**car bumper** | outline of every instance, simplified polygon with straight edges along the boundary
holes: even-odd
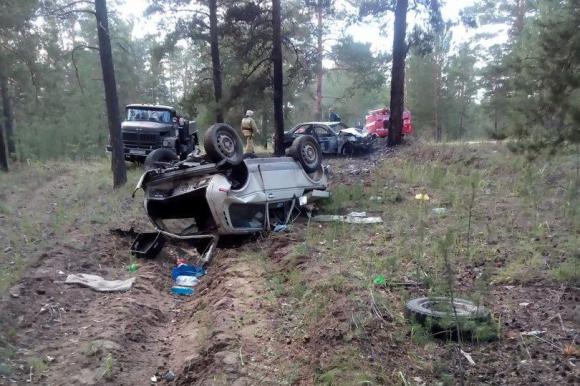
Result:
[[[140,158],[143,159],[155,149],[138,149],[124,148],[124,155],[125,159],[129,160],[138,159]],[[106,150],[107,154],[112,152],[112,148],[111,144],[106,146]]]

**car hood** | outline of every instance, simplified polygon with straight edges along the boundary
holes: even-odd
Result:
[[[358,138],[364,138],[368,136],[368,132],[366,131],[360,131],[355,128],[346,128],[348,129],[343,129],[339,130],[339,133],[350,135],[353,135]]]
[[[174,126],[170,123],[163,123],[147,121],[124,121],[121,125],[122,129],[132,130],[139,129],[144,129],[154,131],[171,129]]]

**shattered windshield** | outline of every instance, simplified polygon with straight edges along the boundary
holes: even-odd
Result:
[[[166,110],[159,110],[140,108],[128,108],[127,111],[126,121],[148,121],[162,123],[171,123],[171,112]]]

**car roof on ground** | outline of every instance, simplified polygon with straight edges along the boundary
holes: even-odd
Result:
[[[142,104],[130,104],[125,107],[127,108],[138,108],[153,109],[157,109],[170,110],[175,111],[175,108],[170,106],[162,105]]]

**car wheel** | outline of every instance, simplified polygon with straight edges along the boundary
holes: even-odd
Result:
[[[230,126],[223,123],[211,125],[205,134],[204,141],[204,147],[207,154],[213,162],[218,163],[223,161],[232,166],[240,164],[243,159],[243,147],[241,138],[235,130]]]
[[[171,165],[173,162],[178,160],[178,156],[172,150],[165,148],[160,148],[151,152],[145,159],[144,164],[145,170],[157,169],[161,168],[162,169],[166,167]]]
[[[344,156],[352,156],[354,153],[354,147],[348,142],[344,144],[341,150],[341,154]]]
[[[312,173],[321,168],[321,151],[320,146],[314,137],[307,135],[301,135],[294,140],[287,152],[293,158],[299,162],[307,173]]]
[[[453,299],[453,303],[454,307],[451,307],[451,299],[447,297],[423,297],[410,300],[406,305],[407,313],[416,320],[422,322],[428,318],[435,320],[439,319],[444,320],[454,319],[456,313],[458,318],[465,319],[485,319],[489,318],[489,313],[484,307],[475,305],[473,302],[466,300],[457,298]],[[455,307],[455,313],[453,310]]]

